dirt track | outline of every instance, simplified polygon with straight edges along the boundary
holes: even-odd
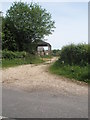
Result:
[[[55,93],[70,94],[87,95],[88,93],[88,86],[86,84],[78,82],[73,82],[70,80],[66,78],[50,74],[48,71],[48,68],[50,64],[56,60],[56,58],[53,58],[51,61],[44,63],[40,65],[24,65],[16,67],[5,69],[2,70],[2,81],[4,86],[9,87],[20,88],[30,92],[41,90],[47,90],[51,92],[51,93]]]

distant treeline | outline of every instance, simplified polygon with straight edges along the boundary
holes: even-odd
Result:
[[[57,49],[53,49],[55,50],[52,50],[52,55],[55,56],[60,56],[60,54],[61,50]]]

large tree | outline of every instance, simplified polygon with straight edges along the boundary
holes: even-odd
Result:
[[[45,9],[44,9],[39,5],[35,3],[27,4],[28,3],[18,2],[14,2],[10,8],[7,12],[5,19],[6,20],[5,24],[5,28],[7,28],[9,32],[9,35],[10,33],[12,37],[13,35],[13,42],[16,42],[17,49],[20,51],[24,50],[28,51],[32,51],[39,40],[43,40],[46,35],[52,34],[53,30],[54,32],[53,28],[55,28],[54,23],[54,21],[53,21],[50,13]]]
[[[6,49],[14,51],[18,50],[18,48],[16,42],[14,33],[8,28],[8,23],[4,17],[2,17],[2,49]]]

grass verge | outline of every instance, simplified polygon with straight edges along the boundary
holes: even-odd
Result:
[[[2,68],[14,67],[15,66],[27,64],[39,64],[44,62],[40,57],[36,56],[30,56],[25,58],[21,58],[7,59],[2,59]]]
[[[52,65],[51,65],[49,69],[51,73],[53,73],[59,75],[65,76],[65,77],[77,80],[82,81],[88,83],[90,83],[90,79],[89,72],[90,65],[83,66],[73,65],[72,66],[70,65],[61,64],[59,61],[57,61]]]

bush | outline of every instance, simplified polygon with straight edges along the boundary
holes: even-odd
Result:
[[[5,50],[3,51],[2,52],[2,58],[4,59],[8,59],[21,58],[25,58],[27,55],[27,53],[23,51],[24,52],[16,52],[18,51],[14,52],[6,50]]]
[[[24,52],[17,52],[7,51],[3,51],[3,55],[2,64],[0,64],[1,65],[3,66],[1,67],[7,68],[8,67],[12,67],[20,65],[31,64],[39,64],[43,62],[44,62],[39,56],[35,56],[35,55]]]
[[[72,65],[73,64],[85,65],[90,62],[89,61],[88,59],[90,54],[88,47],[88,45],[86,44],[80,44],[76,45],[72,44],[71,45],[65,46],[62,48],[60,55],[60,59],[59,60],[64,62],[64,63]]]
[[[2,51],[0,49],[0,60],[2,57]]]

